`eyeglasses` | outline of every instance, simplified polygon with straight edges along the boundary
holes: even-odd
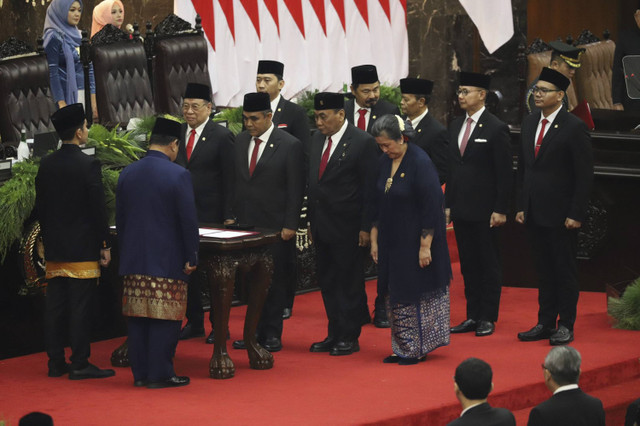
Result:
[[[459,89],[454,93],[459,96],[461,95],[466,97],[469,93],[474,92],[478,92],[483,90],[477,89],[470,90],[468,89]]]
[[[540,93],[544,95],[545,95],[550,92],[557,92],[561,90],[556,89],[552,89],[535,86],[532,89],[532,93],[535,94]]]
[[[186,112],[187,111],[190,109],[194,112],[196,112],[196,113],[206,105],[202,104],[186,104],[186,103],[182,105],[182,110]]]

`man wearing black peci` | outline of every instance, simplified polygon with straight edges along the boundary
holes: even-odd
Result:
[[[449,137],[447,129],[429,113],[428,106],[434,84],[431,80],[415,78],[405,78],[400,80],[400,87],[402,95],[401,107],[402,112],[411,123],[416,135],[411,142],[420,147],[428,154],[436,167],[441,185],[445,182],[447,173],[449,154]]]
[[[309,196],[310,235],[316,248],[317,275],[328,320],[328,334],[324,341],[313,343],[310,348],[310,352],[328,352],[332,355],[349,355],[359,350],[359,338],[362,322],[362,296],[364,292],[364,253],[362,248],[369,245],[371,225],[365,205],[372,182],[372,174],[376,167],[377,149],[375,141],[371,135],[355,127],[346,120],[343,94],[322,92],[315,95],[314,103],[317,131],[312,138],[309,162]]]
[[[35,181],[36,196],[35,214],[41,226],[46,261],[46,277],[48,281],[45,315],[45,344],[48,357],[48,377],[60,377],[68,372],[71,380],[111,377],[116,373],[110,369],[101,369],[89,363],[92,300],[100,275],[100,266],[106,267],[110,262],[110,247],[107,241],[109,233],[105,205],[101,166],[98,160],[83,153],[78,146],[87,142],[88,134],[83,104],[73,104],[56,111],[50,118],[63,144],[60,149],[42,159]],[[69,333],[72,353],[70,358],[71,364],[66,363],[64,350],[66,329]],[[68,311],[68,325],[65,320]]]
[[[498,243],[498,228],[505,223],[512,178],[512,159],[509,147],[510,140],[508,126],[484,108],[491,77],[484,74],[461,72],[458,92],[458,102],[466,114],[455,119],[450,126],[450,159],[445,196],[447,222],[452,219],[460,258],[461,270],[463,275],[467,305],[467,319],[460,324],[451,328],[451,333],[475,332],[476,336],[487,336],[493,334],[498,316],[502,282],[502,277]]]
[[[271,119],[272,115],[268,93],[249,93],[244,96],[243,109],[243,121],[246,129],[236,137],[235,153],[236,171],[233,210],[239,222],[281,231],[281,241],[273,244],[269,248],[273,257],[274,269],[271,283],[257,330],[257,342],[270,352],[278,352],[282,347],[283,318],[282,313],[286,303],[286,285],[295,275],[295,237],[300,217],[304,187],[304,170],[303,149],[300,141],[285,131],[276,128]],[[237,349],[246,348],[243,340],[233,342],[233,347]]]
[[[284,64],[277,61],[267,60],[260,60],[258,64],[256,83],[256,91],[261,92],[268,93],[270,98],[271,109],[273,113],[272,121],[276,128],[287,131],[301,142],[305,155],[305,171],[306,168],[310,137],[310,132],[309,119],[304,108],[282,97],[281,92],[285,84],[283,77],[284,71]],[[297,275],[294,273],[286,284],[286,300],[285,307],[283,311],[283,319],[291,317],[297,282]]]
[[[183,117],[186,122],[182,126],[179,150],[176,163],[186,168],[191,174],[199,223],[229,223],[233,221],[231,209],[234,173],[234,138],[232,133],[222,126],[211,121],[212,101],[210,88],[204,84],[188,83],[183,98]],[[207,277],[203,270],[198,269],[189,278],[187,311],[186,316],[188,321],[181,332],[180,339],[204,336],[204,315],[201,298],[202,287],[207,286]],[[214,338],[213,325],[213,314],[212,309],[208,316],[213,328],[206,341],[212,345]]]
[[[551,345],[567,344],[574,339],[573,329],[576,316],[579,293],[576,258],[577,250],[577,232],[585,218],[593,177],[593,158],[590,135],[584,122],[564,109],[561,103],[570,81],[562,74],[549,68],[543,68],[534,91],[536,104],[540,112],[525,117],[522,126],[517,178],[518,197],[516,221],[526,225],[535,258],[539,279],[539,307],[537,324],[529,330],[518,334],[518,338],[523,341],[535,341],[549,338]]]

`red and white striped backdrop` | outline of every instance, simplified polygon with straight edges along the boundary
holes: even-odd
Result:
[[[377,65],[380,80],[384,84],[395,85],[408,74],[408,45],[406,19],[406,0],[174,0],[175,14],[193,24],[196,13],[201,16],[203,28],[210,46],[209,63],[215,102],[221,106],[240,106],[245,93],[255,91],[255,78],[258,59],[279,60],[285,64],[283,95],[287,98],[293,97],[306,90],[337,91],[350,82],[350,67],[369,63]]]

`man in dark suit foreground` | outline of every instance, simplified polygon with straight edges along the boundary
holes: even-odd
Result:
[[[304,170],[307,169],[310,138],[309,118],[304,108],[282,97],[281,92],[285,84],[283,78],[284,66],[281,62],[269,60],[260,60],[258,64],[256,83],[256,91],[269,94],[272,113],[272,121],[275,127],[292,135],[301,142],[305,156]],[[282,314],[284,319],[291,317],[297,282],[297,274],[293,273],[286,285],[286,302]]]
[[[475,332],[476,336],[487,336],[493,334],[498,316],[502,282],[502,274],[499,253],[499,227],[505,223],[512,180],[512,159],[509,147],[510,141],[508,126],[488,111],[485,106],[486,97],[490,86],[490,77],[483,74],[460,72],[460,85],[457,91],[460,107],[466,112],[465,116],[456,118],[450,125],[450,158],[445,196],[447,222],[452,219],[458,247],[467,303],[467,319],[460,324],[451,328],[451,333]]]
[[[310,352],[328,352],[332,355],[349,355],[359,350],[358,338],[361,332],[363,304],[366,299],[363,264],[364,254],[362,248],[369,245],[371,225],[365,206],[367,194],[372,185],[371,178],[377,162],[377,146],[372,136],[349,123],[345,118],[343,94],[323,92],[315,95],[314,110],[318,132],[314,134],[311,144],[309,175],[309,196],[310,234],[316,249],[317,275],[328,320],[328,335],[324,340],[311,345]]]
[[[45,345],[48,357],[48,377],[60,377],[68,372],[71,380],[110,377],[116,373],[110,369],[102,370],[89,363],[92,301],[100,274],[100,266],[107,267],[110,261],[110,249],[107,241],[109,233],[106,214],[100,162],[95,158],[85,155],[78,146],[87,142],[88,134],[84,110],[81,104],[73,104],[56,111],[50,118],[63,144],[60,149],[42,159],[35,181],[36,196],[35,207],[35,217],[40,221],[46,260],[46,277],[48,281],[45,315]],[[64,348],[67,311],[69,311],[68,326],[72,354],[70,358],[71,364],[66,364]]]
[[[420,147],[427,153],[436,167],[441,185],[446,181],[449,157],[449,134],[446,128],[434,118],[433,114],[429,114],[428,105],[434,85],[433,81],[417,78],[406,78],[400,80],[400,87],[402,95],[401,108],[403,113],[410,122],[416,133],[411,142]]]
[[[234,136],[228,129],[210,120],[210,115],[213,107],[210,88],[205,85],[190,82],[186,88],[182,106],[185,122],[181,127],[178,156],[175,162],[189,170],[193,184],[198,222],[202,224],[223,223],[234,222],[231,209],[234,173]],[[201,297],[202,289],[208,285],[206,273],[199,269],[189,277],[188,299],[186,316],[188,321],[181,333],[180,339],[204,336],[204,315]],[[214,344],[213,310],[211,309],[209,315],[212,330],[205,343]]]
[[[129,357],[135,385],[151,388],[177,387],[189,384],[189,377],[175,375],[173,363],[181,325],[186,310],[187,298],[187,278],[196,268],[199,243],[198,228],[192,182],[189,172],[175,163],[181,129],[179,122],[158,117],[155,123],[149,143],[149,149],[144,158],[127,166],[121,173],[118,182],[116,197],[116,220],[120,252],[119,274],[123,276],[123,315],[128,316],[128,339]]]
[[[573,329],[576,318],[579,289],[577,274],[577,232],[585,218],[593,177],[593,157],[590,137],[585,123],[562,107],[562,99],[570,81],[563,75],[549,68],[543,68],[534,91],[536,104],[542,111],[525,117],[522,125],[517,177],[518,192],[516,221],[526,225],[532,246],[539,278],[539,307],[537,324],[529,330],[518,334],[518,338],[523,341],[535,341],[549,338],[551,345],[567,344],[574,339]]]
[[[548,389],[553,393],[552,397],[533,408],[530,413],[527,426],[605,426],[605,414],[602,403],[599,399],[586,394],[577,386],[581,370],[581,357],[579,352],[570,346],[560,346],[551,349],[545,359],[543,366],[544,381]]]
[[[304,187],[304,165],[302,145],[300,141],[285,131],[275,128],[273,122],[269,94],[265,93],[250,93],[245,95],[243,105],[243,119],[246,130],[237,136],[235,150],[236,171],[235,198],[233,205],[233,210],[239,222],[280,231],[281,241],[273,244],[269,248],[275,264],[271,284],[257,329],[257,342],[272,353],[282,349],[283,312],[287,299],[287,285],[295,275],[295,237],[300,217]],[[236,349],[245,348],[244,341],[237,341],[233,344]]]
[[[463,410],[459,418],[449,423],[448,426],[515,426],[515,418],[508,409],[491,407],[487,401],[488,394],[493,390],[492,375],[492,370],[489,364],[482,360],[475,358],[468,358],[456,368],[454,379],[455,385],[455,393],[462,406]]]

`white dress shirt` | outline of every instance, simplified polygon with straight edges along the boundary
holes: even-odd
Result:
[[[255,144],[255,138],[260,139],[262,143],[258,146],[258,152],[256,160],[256,166],[259,161],[264,151],[268,141],[274,128],[273,122],[271,126],[262,134],[256,137],[252,137],[248,149],[248,161],[247,166],[250,168],[251,158]]]
[[[472,121],[470,128],[469,137],[473,132],[478,121],[480,117],[486,108],[483,105],[483,107],[471,116],[470,116],[467,114],[465,115],[465,119],[461,128],[460,132],[458,136],[458,146],[460,147],[466,129],[467,123],[467,118],[471,117]]]

